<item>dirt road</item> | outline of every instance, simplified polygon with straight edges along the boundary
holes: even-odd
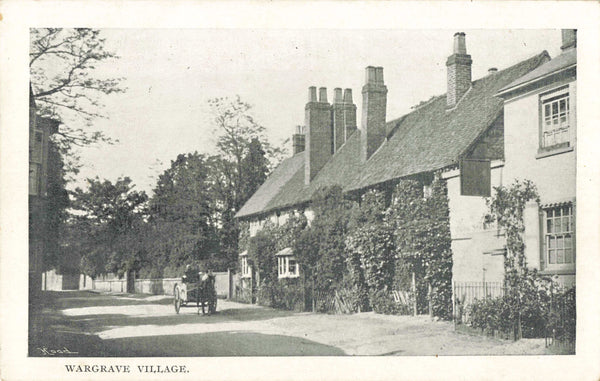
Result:
[[[177,316],[169,298],[161,296],[115,295],[80,291],[75,292],[47,293],[43,312],[36,318],[30,339],[30,356],[48,356],[51,350],[62,351],[50,355],[59,356],[232,356],[373,355],[476,355],[545,354],[544,341],[539,339],[522,340],[516,343],[478,336],[471,336],[454,332],[452,324],[448,322],[434,322],[428,317],[387,316],[368,313],[349,315],[332,315],[290,312],[219,300],[216,314],[211,316],[198,316],[195,308],[183,308]]]

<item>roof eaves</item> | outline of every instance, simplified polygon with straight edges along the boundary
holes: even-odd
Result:
[[[495,95],[499,97],[503,97],[510,93],[514,92],[527,87],[537,82],[539,82],[575,67],[577,66],[577,63],[564,67],[559,68],[551,72],[541,76],[537,77],[525,82],[519,84],[515,86],[506,87],[498,91]]]

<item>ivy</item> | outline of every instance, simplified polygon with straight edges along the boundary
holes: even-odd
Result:
[[[399,259],[397,263],[398,273],[415,273],[417,280],[417,288],[421,291],[418,299],[418,309],[422,311],[426,308],[427,301],[425,291],[430,284],[432,291],[430,296],[433,315],[448,320],[451,316],[452,286],[452,258],[448,203],[446,183],[436,175],[431,185],[432,192],[428,198],[424,197],[422,184],[415,180],[403,180],[396,187],[394,191],[391,204],[387,212],[387,218],[393,224],[395,243]],[[406,285],[406,278],[397,280]]]

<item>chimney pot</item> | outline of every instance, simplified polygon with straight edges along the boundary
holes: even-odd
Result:
[[[323,103],[327,103],[327,91],[326,87],[320,87],[319,90],[319,102]]]
[[[562,43],[561,50],[564,51],[568,49],[574,47],[572,48],[576,47],[576,38],[577,30],[575,29],[564,29],[561,31],[562,35]]]
[[[312,86],[308,88],[308,102],[315,102],[317,101],[316,88],[315,86]]]
[[[352,94],[352,89],[348,88],[347,87],[344,91],[343,98],[344,103],[353,103]]]
[[[376,67],[375,70],[375,79],[376,83],[383,85],[384,84],[383,73],[383,67]]]
[[[499,70],[495,67],[492,67],[488,69],[488,73],[491,74],[493,74],[497,72]]]
[[[467,54],[466,47],[465,37],[465,33],[463,32],[458,32],[454,34],[454,46],[453,53],[458,54]]]
[[[333,102],[337,104],[337,103],[341,103],[343,102],[342,93],[342,89],[340,88],[335,88],[334,91],[334,100]]]
[[[376,72],[375,74],[376,68],[372,66],[368,66],[365,71],[366,75],[365,79],[365,83],[368,84],[375,83],[376,81]]]

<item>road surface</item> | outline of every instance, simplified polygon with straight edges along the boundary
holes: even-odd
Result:
[[[514,342],[454,332],[452,323],[436,321],[424,316],[417,317],[378,315],[371,312],[349,315],[334,315],[290,312],[222,300],[218,300],[217,313],[211,316],[198,315],[195,308],[184,308],[176,316],[171,297],[123,294],[119,295],[86,291],[45,292],[42,304],[33,315],[29,346],[31,356],[93,356],[142,357],[159,356],[163,357],[214,356],[305,356],[380,355],[474,355],[547,354],[543,340],[533,339]]]

